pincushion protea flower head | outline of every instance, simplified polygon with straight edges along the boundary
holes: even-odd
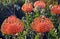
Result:
[[[60,14],[60,5],[53,5],[51,9],[51,12],[54,14]]]
[[[46,8],[45,7],[45,3],[42,1],[37,1],[34,3],[34,7]]]
[[[24,5],[23,3],[22,10],[22,11],[27,12],[31,12],[33,9],[33,7],[31,3],[25,3]]]
[[[47,18],[43,16],[41,17],[39,17],[35,18],[31,25],[32,29],[35,31],[39,33],[43,33],[48,32],[54,28],[53,24],[50,19]]]
[[[15,34],[19,32],[22,32],[24,28],[24,25],[21,21],[21,20],[14,16],[9,16],[9,17],[5,19],[1,27],[1,29],[2,33],[7,34]]]

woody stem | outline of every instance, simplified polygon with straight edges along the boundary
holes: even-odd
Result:
[[[40,37],[40,39],[43,39],[44,33],[39,33]]]
[[[17,39],[15,35],[13,35],[12,39]]]
[[[28,13],[26,13],[26,18],[27,28],[29,25],[29,21],[28,23],[29,17]]]
[[[10,36],[6,35],[5,37],[6,39],[10,39]]]
[[[29,3],[30,1],[29,0],[25,0],[25,3]]]
[[[15,6],[14,8],[14,16],[15,14]]]

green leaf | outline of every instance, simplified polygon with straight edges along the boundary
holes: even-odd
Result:
[[[58,26],[58,30],[60,31],[60,26]]]
[[[58,39],[57,32],[54,31],[56,30],[51,30],[49,33],[50,36],[48,36],[52,39]]]
[[[56,34],[55,30],[52,30],[49,32],[51,36],[55,37],[56,35]]]
[[[35,39],[39,39],[39,35],[38,33],[35,37]]]

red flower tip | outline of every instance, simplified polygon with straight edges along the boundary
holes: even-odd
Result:
[[[43,16],[44,17],[41,17],[35,18],[31,25],[32,29],[37,32],[39,33],[43,33],[48,32],[54,28],[53,24],[50,19],[47,18]]]
[[[32,7],[31,3],[25,3],[22,7],[22,11],[27,12],[31,12],[33,9],[33,5]]]
[[[60,5],[54,5],[53,7],[52,5],[51,12],[54,14],[60,14]]]
[[[24,28],[24,25],[21,21],[21,20],[14,16],[11,16],[6,19],[4,21],[1,27],[1,29],[2,33],[7,34],[15,34],[19,32],[22,32]]]
[[[34,7],[46,8],[45,7],[45,3],[42,1],[37,1],[34,3]]]

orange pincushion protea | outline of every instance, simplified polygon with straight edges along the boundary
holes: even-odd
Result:
[[[32,7],[31,3],[25,3],[22,7],[22,11],[27,12],[31,12],[33,9],[33,5]]]
[[[58,5],[57,12],[57,14],[60,14],[60,5]]]
[[[60,14],[60,5],[54,5],[53,7],[52,5],[51,12],[55,14]]]
[[[34,3],[34,7],[46,8],[45,7],[45,3],[42,1],[37,1]]]
[[[39,18],[35,18],[31,25],[32,29],[37,32],[39,33],[43,33],[48,32],[54,28],[53,23],[50,21],[51,20],[45,17],[37,17]]]
[[[11,16],[6,19],[4,21],[1,27],[1,29],[2,33],[7,34],[15,34],[19,32],[22,32],[24,28],[24,26],[20,19],[18,19],[18,18],[14,16]]]

